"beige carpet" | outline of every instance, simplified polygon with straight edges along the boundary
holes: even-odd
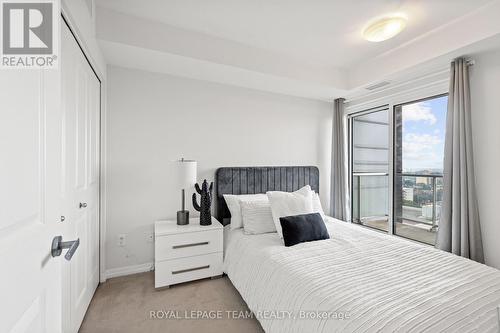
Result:
[[[183,332],[204,333],[219,332],[264,332],[256,319],[233,319],[234,314],[229,314],[225,311],[248,311],[246,304],[227,277],[212,280],[208,279],[176,285],[168,289],[154,290],[154,276],[152,272],[144,273],[111,279],[98,287],[87,312],[79,332],[84,333],[145,332],[160,332],[164,333]],[[221,319],[191,319],[197,316],[191,310],[210,311],[211,315],[223,314]],[[174,314],[182,319],[165,318]],[[155,316],[164,318],[151,318],[151,311],[155,312]],[[198,316],[208,315],[210,312],[200,312]],[[235,312],[238,315],[245,312]],[[186,311],[187,315],[190,319],[186,319]]]

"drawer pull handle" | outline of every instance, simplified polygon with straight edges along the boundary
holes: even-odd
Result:
[[[179,274],[194,271],[198,270],[207,269],[211,266],[210,265],[206,265],[204,266],[203,266],[192,268],[181,270],[176,271],[172,271],[172,274]]]
[[[174,249],[178,249],[183,248],[196,246],[207,245],[209,244],[208,240],[207,242],[202,242],[189,244],[177,245],[171,247]]]

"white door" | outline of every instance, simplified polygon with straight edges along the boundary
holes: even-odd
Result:
[[[52,258],[51,253],[51,244],[54,236],[61,235],[62,227],[60,220],[61,116],[60,107],[59,71],[55,70],[0,70],[0,266],[0,332],[50,332],[61,332],[61,262],[66,261],[63,256]]]
[[[63,142],[62,149],[63,170],[62,174],[63,212],[65,219],[64,239],[80,239],[80,248],[69,263],[63,267],[63,324],[66,332],[77,332],[80,326],[99,281],[99,149],[100,87],[100,83],[66,24],[62,24],[61,55],[62,81]]]

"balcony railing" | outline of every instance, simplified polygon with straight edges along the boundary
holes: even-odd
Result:
[[[388,232],[389,210],[389,174],[384,172],[361,172],[352,174],[352,222],[361,224],[384,231]]]
[[[395,187],[396,195],[400,190],[401,208],[398,207],[397,200],[395,206],[396,220],[403,223],[406,221],[413,222],[417,225],[426,225],[430,226],[429,231],[436,231],[441,212],[441,208],[443,185],[443,176],[441,175],[414,173],[401,173],[396,176],[396,180],[400,179],[400,183],[396,182]]]
[[[401,173],[396,175],[394,185],[394,209],[395,233],[410,233],[406,236],[431,243],[434,236],[424,234],[428,232],[434,233],[437,229],[441,211],[442,191],[442,175],[415,173]],[[389,227],[389,183],[389,174],[384,172],[361,172],[352,174],[352,221],[381,230],[387,231]],[[413,233],[422,235],[413,237]]]

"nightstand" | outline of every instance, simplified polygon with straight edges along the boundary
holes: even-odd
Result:
[[[212,216],[212,225],[208,226],[201,226],[199,223],[199,218],[191,218],[188,225],[177,225],[175,220],[155,221],[155,288],[166,287],[175,284],[210,277],[218,276],[222,275],[223,249],[223,226]]]

